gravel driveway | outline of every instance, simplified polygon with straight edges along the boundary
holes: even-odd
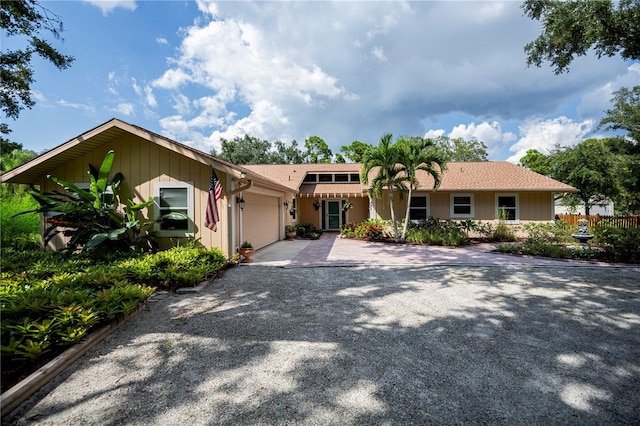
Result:
[[[281,268],[253,266],[231,269],[199,294],[155,296],[148,308],[84,356],[76,364],[25,403],[7,422],[21,424],[124,425],[303,424],[638,424],[640,416],[640,268],[474,266],[352,267]]]

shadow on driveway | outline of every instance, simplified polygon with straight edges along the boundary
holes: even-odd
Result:
[[[635,424],[640,417],[640,268],[472,267],[348,267],[287,269],[253,266],[232,269],[199,294],[157,296],[147,309],[91,351],[62,376],[34,396],[10,420],[19,424],[357,424],[458,423],[481,424]]]

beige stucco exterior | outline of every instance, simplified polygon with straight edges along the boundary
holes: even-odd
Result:
[[[414,191],[413,196],[427,196],[429,216],[441,219],[463,219],[467,217],[454,217],[451,213],[451,195],[471,195],[473,199],[473,215],[468,218],[476,220],[493,221],[498,219],[496,215],[497,210],[496,197],[500,195],[515,195],[518,203],[518,218],[519,222],[540,221],[552,221],[554,217],[554,207],[553,194],[548,192],[515,192],[511,191],[499,192],[469,192],[459,193],[432,191]],[[380,219],[387,220],[391,218],[388,194],[385,190],[381,198],[374,200],[375,212],[375,217]],[[394,196],[394,208],[397,220],[404,219],[406,212],[407,198],[400,199],[400,195],[396,192]]]

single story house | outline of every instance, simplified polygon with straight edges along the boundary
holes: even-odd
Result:
[[[234,165],[150,131],[117,119],[112,119],[76,137],[22,165],[0,176],[0,182],[29,184],[43,192],[60,188],[46,177],[52,175],[80,186],[89,184],[88,163],[99,166],[108,151],[114,150],[115,158],[112,170],[124,174],[121,192],[139,202],[153,197],[155,203],[142,212],[145,217],[158,218],[166,211],[182,211],[190,218],[166,229],[160,224],[155,229],[161,247],[168,247],[185,238],[197,238],[205,247],[219,247],[227,255],[235,253],[243,241],[250,241],[256,249],[285,238],[285,225],[311,222],[318,229],[337,231],[346,222],[359,222],[369,218],[390,219],[388,195],[384,193],[382,199],[370,198],[366,186],[360,182],[361,164],[338,164]],[[413,193],[410,216],[413,221],[430,217],[495,221],[497,210],[504,209],[511,224],[526,221],[551,221],[554,217],[554,194],[577,191],[572,187],[507,162],[448,163],[439,189],[432,191],[433,179],[425,174],[418,175],[419,189]],[[222,196],[217,202],[219,217],[216,232],[204,226],[212,169],[222,185]],[[396,194],[394,204],[397,217],[404,218],[406,202]],[[65,243],[61,238],[50,241],[49,248],[56,249],[63,247]],[[43,216],[41,226],[43,233],[48,223]]]
[[[554,194],[578,191],[573,187],[505,161],[486,161],[482,162],[450,162],[443,173],[440,186],[434,191],[432,176],[423,171],[417,171],[418,189],[413,191],[409,216],[411,220],[422,220],[431,217],[442,219],[495,221],[500,210],[504,211],[508,224],[517,224],[527,222],[546,222],[554,220]],[[342,225],[349,222],[360,222],[368,218],[391,219],[388,191],[383,192],[381,199],[368,196],[368,187],[360,182],[361,164],[343,164],[250,165],[245,167],[258,174],[289,188],[296,195],[295,205],[299,211],[298,220],[302,223],[312,223],[315,227],[325,230],[339,230]],[[394,208],[397,219],[404,219],[406,212],[406,201],[394,191]],[[343,209],[345,203],[350,203],[351,208]],[[374,169],[370,174],[369,183],[373,178]]]

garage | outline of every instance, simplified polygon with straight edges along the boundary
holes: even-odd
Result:
[[[251,242],[254,248],[258,249],[279,240],[280,236],[280,197],[266,194],[246,191],[242,194],[245,204],[242,213],[242,240]]]

